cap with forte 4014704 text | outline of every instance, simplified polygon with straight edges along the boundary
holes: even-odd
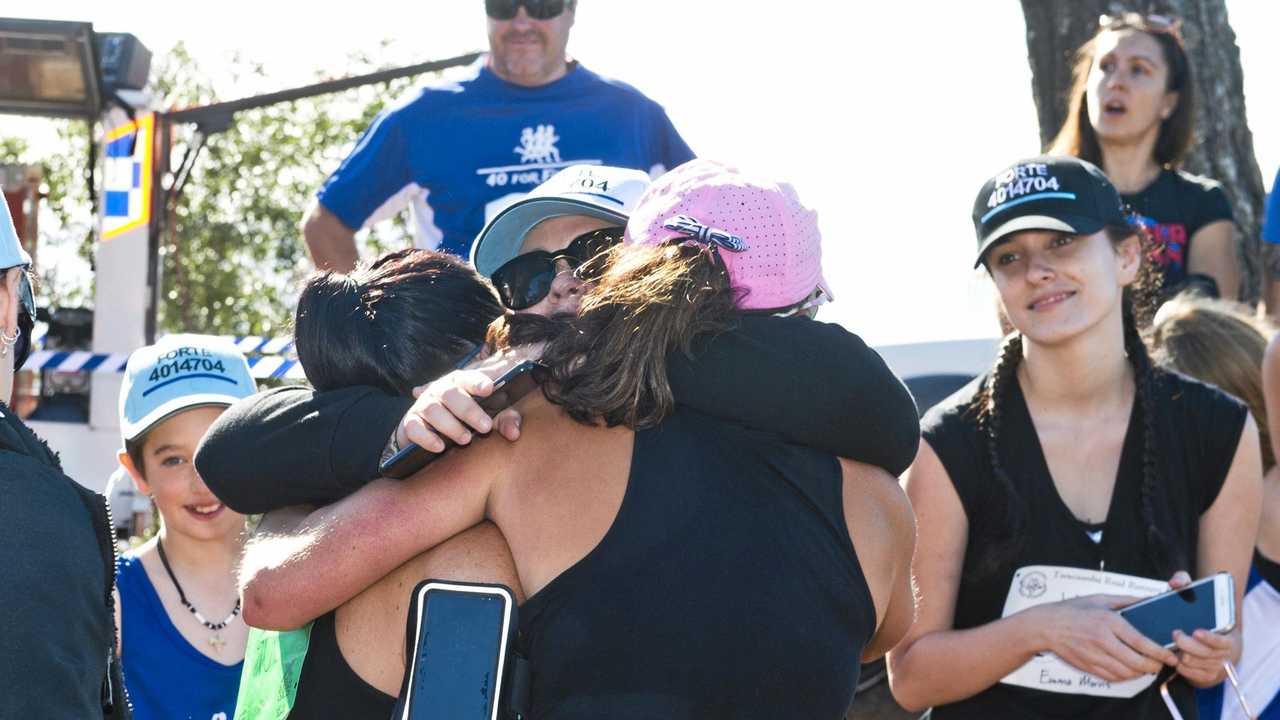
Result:
[[[1039,156],[1014,163],[987,180],[975,200],[972,218],[977,236],[978,250],[974,266],[980,266],[988,249],[1006,236],[1023,230],[1052,230],[1077,235],[1092,234],[1109,225],[1124,225],[1128,223],[1122,201],[1114,186],[1100,169],[1084,160],[1067,156]]]
[[[256,384],[252,377],[245,357],[227,339],[199,335],[180,334],[167,336],[155,344],[138,349],[132,353],[127,363],[119,400],[119,417],[122,436],[126,442],[136,440],[161,421],[180,411],[201,406],[228,406],[256,392]]]
[[[505,263],[518,255],[526,234],[540,222],[555,217],[580,215],[592,217],[624,226],[638,199],[650,185],[650,177],[643,171],[598,165],[575,165],[563,169],[535,188],[527,195],[494,216],[481,231],[472,246],[471,263],[481,275],[488,277]]]

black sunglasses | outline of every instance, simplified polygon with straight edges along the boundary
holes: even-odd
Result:
[[[511,310],[524,310],[536,304],[546,297],[557,274],[556,263],[562,259],[585,280],[593,280],[596,273],[587,272],[588,269],[597,270],[591,260],[622,241],[625,229],[621,227],[609,227],[588,232],[575,237],[564,249],[553,253],[543,250],[537,250],[525,253],[506,262],[490,276],[503,304]]]
[[[515,17],[520,6],[524,6],[530,18],[537,20],[545,20],[560,16],[566,7],[566,0],[486,0],[485,4],[487,16],[493,19],[505,21]]]

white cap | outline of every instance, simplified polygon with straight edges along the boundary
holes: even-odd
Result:
[[[128,359],[119,401],[120,426],[123,438],[126,442],[135,440],[163,420],[182,410],[204,406],[230,406],[238,400],[255,393],[257,389],[245,358],[228,339],[209,336],[180,334],[167,336],[155,344],[135,350]]]
[[[17,266],[29,266],[32,261],[29,255],[22,246],[9,210],[7,201],[0,202],[0,269],[5,269]]]
[[[583,215],[617,223],[624,226],[637,201],[650,185],[650,177],[643,171],[598,165],[573,165],[562,170],[538,186],[526,196],[497,214],[481,231],[472,246],[471,263],[480,274],[487,277],[518,254],[526,234],[538,223],[554,217]]]

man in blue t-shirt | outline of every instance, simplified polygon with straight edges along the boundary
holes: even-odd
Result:
[[[415,245],[468,257],[473,240],[486,221],[567,165],[599,164],[644,170],[655,176],[694,157],[660,106],[628,85],[599,76],[567,58],[566,47],[576,8],[576,0],[485,0],[490,51],[460,79],[430,85],[378,116],[349,156],[327,180],[303,224],[304,237],[317,268],[349,271],[357,260],[354,231],[409,206],[413,209]]]

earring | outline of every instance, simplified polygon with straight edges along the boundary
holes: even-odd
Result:
[[[9,352],[15,345],[21,334],[21,328],[19,327],[14,330],[12,337],[8,335],[0,328],[0,358],[7,357]]]

